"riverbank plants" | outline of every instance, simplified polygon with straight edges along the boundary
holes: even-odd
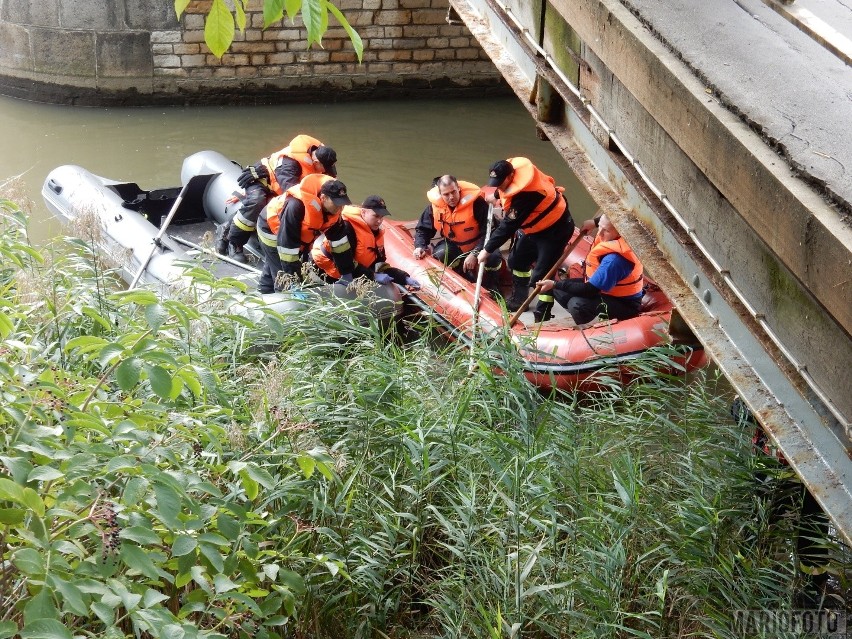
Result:
[[[672,355],[660,350],[637,363],[637,382],[625,387],[614,380],[592,396],[544,395],[526,381],[510,348],[495,343],[471,373],[468,354],[455,345],[436,346],[427,327],[404,341],[391,328],[337,307],[318,306],[296,317],[269,313],[253,319],[229,314],[230,303],[244,295],[237,282],[216,282],[197,270],[196,285],[169,299],[148,291],[121,291],[90,242],[72,239],[50,251],[38,252],[27,244],[24,218],[11,202],[3,201],[0,330],[0,637],[256,637],[743,637],[733,622],[734,610],[789,610],[795,582],[795,517],[774,518],[768,496],[786,481],[784,469],[752,455],[750,430],[729,418],[728,399],[716,392],[705,373],[688,382],[656,372]],[[493,373],[492,357],[500,357],[501,374]]]

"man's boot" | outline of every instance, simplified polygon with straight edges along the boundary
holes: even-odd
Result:
[[[482,286],[493,295],[500,295],[499,284],[499,271],[486,269],[483,277]]]
[[[540,293],[538,296],[538,301],[535,309],[533,312],[535,322],[539,323],[550,320],[555,316],[551,313],[554,303],[554,295],[549,291],[546,293]]]
[[[228,254],[229,239],[228,239],[230,227],[230,221],[217,228],[217,236],[216,251],[221,255],[227,256]]]
[[[540,298],[533,313],[535,323],[545,322],[553,318],[554,316],[551,312],[553,305],[553,301],[542,301]]]
[[[232,260],[243,264],[247,264],[248,262],[242,246],[237,246],[232,244],[231,247],[232,251],[230,256]]]
[[[512,291],[509,298],[506,301],[506,306],[508,311],[513,312],[517,311],[524,303],[529,293],[529,277],[520,277],[513,274],[512,279]]]

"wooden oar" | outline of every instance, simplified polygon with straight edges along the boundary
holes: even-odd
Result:
[[[153,241],[153,245],[147,257],[143,262],[139,270],[130,284],[129,290],[135,289],[142,275],[147,268],[157,248],[162,246],[161,240],[176,213],[191,182],[191,179],[183,186],[166,218],[162,223],[158,232]]]
[[[581,229],[579,234],[576,239],[569,243],[558,260],[541,280],[547,280],[552,278],[558,269],[582,239],[586,236],[586,232]],[[541,286],[538,282],[532,292],[510,318],[507,326],[512,327],[524,311],[528,308],[530,304],[540,292]]]
[[[487,260],[479,263],[474,296],[471,335],[471,358],[470,367],[472,370],[475,366],[474,352],[473,348],[475,344],[481,295],[482,284]],[[484,244],[487,244],[490,238],[493,221],[494,208],[493,204],[489,204],[488,210],[486,231],[485,235]]]

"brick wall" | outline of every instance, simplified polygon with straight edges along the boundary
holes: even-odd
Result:
[[[337,0],[337,5],[364,41],[364,55],[360,65],[345,30],[331,17],[321,45],[307,48],[300,16],[292,25],[287,18],[265,30],[259,0],[250,4],[245,33],[237,33],[232,47],[220,60],[211,54],[204,42],[204,12],[210,0],[194,0],[179,22],[161,10],[162,0],[46,0],[37,16],[32,13],[28,0],[0,0],[0,39],[13,45],[0,48],[0,93],[44,101],[84,104],[268,103],[286,101],[359,99],[381,97],[468,95],[506,91],[498,72],[463,23],[447,23],[448,0]],[[87,19],[71,24],[68,15],[87,14]],[[62,47],[37,46],[61,38]],[[145,24],[146,9],[150,10],[151,19]]]

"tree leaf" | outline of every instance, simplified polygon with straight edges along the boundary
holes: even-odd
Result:
[[[178,516],[181,511],[181,497],[173,488],[165,484],[159,483],[154,484],[154,490],[157,500],[157,508],[161,519],[171,531],[180,528],[181,526]]]
[[[39,466],[31,471],[27,479],[28,482],[37,481],[52,481],[65,476],[64,473],[55,468],[48,466]]]
[[[5,478],[0,478],[0,499],[8,500],[23,504],[23,487],[15,482]]]
[[[277,22],[283,18],[284,0],[265,0],[263,4],[264,29]],[[293,15],[288,14],[292,21]],[[300,5],[302,0],[297,0]]]
[[[122,529],[119,534],[121,539],[125,539],[136,542],[142,546],[149,545],[157,545],[161,543],[161,538],[152,530],[148,527],[144,526],[133,526]]]
[[[0,338],[5,339],[11,334],[14,328],[14,324],[4,312],[0,312]]]
[[[39,619],[30,623],[26,623],[20,634],[21,639],[74,639],[68,628],[57,620],[51,619]]]
[[[134,544],[122,543],[121,547],[120,554],[122,560],[128,568],[136,570],[145,576],[151,579],[159,579],[160,576],[149,554]]]
[[[7,639],[14,636],[18,633],[18,627],[17,623],[10,621],[0,621],[0,639]]]
[[[59,613],[54,602],[51,589],[44,585],[39,592],[29,600],[24,608],[24,615],[25,627],[38,620],[43,619],[59,619]]]
[[[35,577],[42,576],[45,571],[45,567],[42,555],[33,548],[23,548],[14,552],[12,556],[12,562],[21,572],[29,577]]]
[[[363,56],[363,42],[359,34],[353,29],[340,10],[328,0],[325,5],[327,8],[337,20],[347,33],[352,43],[358,59],[361,64]]]
[[[116,343],[109,343],[104,346],[99,353],[98,360],[101,366],[107,366],[117,357],[125,352],[125,348],[123,345]]]
[[[245,31],[246,23],[246,17],[245,10],[243,5],[242,0],[235,0],[234,5],[235,5],[236,23],[237,27],[241,33]]]
[[[168,319],[169,313],[167,309],[162,305],[157,303],[146,306],[144,310],[144,314],[149,326],[154,332],[158,331],[164,322]]]
[[[320,43],[323,35],[322,25],[323,9],[323,0],[302,0],[301,13],[305,27],[307,31],[307,44],[309,48],[314,43]]]
[[[214,589],[216,593],[221,593],[236,589],[238,586],[225,575],[221,574],[214,575],[213,581],[214,585]]]
[[[88,616],[88,607],[79,588],[72,584],[52,574],[51,579],[52,583],[61,596],[62,609],[79,616]]]
[[[179,19],[188,6],[191,0],[175,0],[174,5],[177,18]]]
[[[296,459],[297,463],[306,479],[310,479],[316,467],[316,461],[311,457],[305,453],[301,453]]]
[[[153,392],[162,399],[170,399],[172,388],[172,376],[166,369],[158,365],[146,365],[145,369],[149,379]]]
[[[135,506],[144,497],[148,490],[149,482],[145,479],[141,477],[134,477],[129,479],[124,489],[123,496],[123,502],[128,506]]]
[[[11,526],[17,525],[24,521],[27,512],[28,511],[22,508],[2,508],[0,511],[0,524]]]
[[[135,356],[122,361],[116,369],[115,373],[117,383],[122,390],[127,391],[131,389],[137,384],[142,366],[141,360]]]
[[[36,513],[40,517],[44,517],[45,509],[44,503],[36,491],[31,488],[27,487],[23,489],[22,503]]]
[[[175,540],[172,546],[172,556],[181,556],[186,555],[195,550],[197,546],[197,541],[193,538],[187,535],[178,535]]]
[[[230,46],[233,40],[235,27],[233,17],[231,13],[223,0],[214,0],[205,22],[205,30],[204,34],[206,44],[217,58],[221,58],[224,53]]]
[[[246,467],[246,471],[250,477],[266,488],[271,490],[276,487],[276,482],[270,473],[253,463],[249,463]]]

